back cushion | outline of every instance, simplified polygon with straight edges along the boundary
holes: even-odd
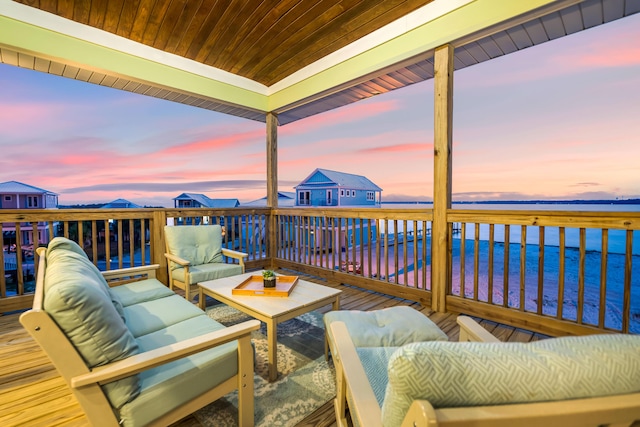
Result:
[[[389,360],[388,371],[389,379],[382,408],[384,426],[399,426],[414,399],[426,399],[436,408],[550,401],[621,394],[640,391],[640,336],[630,335],[591,335],[593,336],[554,338],[531,343],[428,342],[409,344],[399,349]]]
[[[219,262],[223,262],[222,249],[222,230],[220,225],[207,225],[203,226],[165,226],[165,236],[168,252],[188,261],[193,265],[198,265]],[[177,264],[171,263],[172,270],[181,267]]]
[[[82,250],[73,242],[63,238],[54,238],[47,249],[47,260],[44,287],[44,308],[66,335],[85,361],[89,368],[106,364],[138,353],[138,346],[112,301],[112,297],[102,276],[95,266],[90,262]],[[103,386],[103,390],[114,407],[118,408],[137,396],[140,390],[137,376],[132,376]]]

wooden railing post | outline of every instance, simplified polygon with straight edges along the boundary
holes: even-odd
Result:
[[[277,143],[278,123],[276,114],[269,112],[266,116],[266,141],[267,163],[267,204],[269,211],[267,222],[267,255],[268,263],[270,268],[275,268],[275,261],[277,250],[277,238],[276,217],[274,211],[278,206],[278,185],[277,162]]]
[[[432,310],[440,312],[446,311],[446,294],[448,278],[447,276],[448,250],[447,246],[448,240],[447,210],[451,208],[452,178],[452,129],[453,107],[453,55],[454,49],[450,44],[436,48],[434,67],[434,191],[432,235],[432,279],[431,283],[432,297]]]
[[[168,274],[167,261],[164,255],[165,251],[164,229],[167,219],[166,210],[154,210],[153,214],[153,218],[150,224],[151,236],[151,262],[160,266],[157,272],[157,279],[166,285],[168,285]]]

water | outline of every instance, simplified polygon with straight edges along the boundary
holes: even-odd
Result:
[[[465,203],[452,205],[457,209],[500,210],[525,210],[607,212],[640,212],[640,205],[604,204],[579,204],[545,203],[517,204]],[[607,249],[609,253],[622,254],[626,253],[626,230],[609,230]],[[602,251],[602,233],[600,229],[586,229],[586,250],[597,252]],[[545,246],[559,247],[560,227],[545,227]],[[569,248],[579,248],[579,229],[571,228],[565,228],[565,246]],[[383,203],[382,208],[411,209],[430,209],[434,206],[429,203],[421,204],[409,203],[405,204]],[[526,244],[539,245],[539,227],[529,226],[526,231],[527,235]],[[509,243],[521,243],[521,226],[510,226]],[[635,230],[632,237],[632,255],[640,255],[640,231]],[[494,228],[494,238],[496,242],[504,242],[504,226],[497,224]],[[479,234],[479,241],[489,241],[489,224],[481,224]],[[467,239],[473,240],[475,236],[475,224],[468,223],[465,231]],[[406,223],[406,230],[398,229],[399,233],[413,230],[413,223]],[[393,223],[389,223],[389,233],[393,233]],[[460,234],[456,234],[454,238],[460,238]]]

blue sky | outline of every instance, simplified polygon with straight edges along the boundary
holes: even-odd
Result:
[[[454,86],[453,200],[587,199],[640,198],[640,31],[639,14],[455,72]],[[121,197],[143,205],[172,206],[172,198],[183,192],[203,193],[213,198],[239,198],[243,203],[266,195],[265,124],[130,93],[0,64],[0,182],[15,180],[59,193],[60,204],[104,203]],[[433,190],[433,81],[431,80],[279,127],[279,189],[288,192],[317,167],[364,175],[383,188],[383,200],[430,200]]]

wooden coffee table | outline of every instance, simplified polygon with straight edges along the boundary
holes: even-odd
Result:
[[[330,304],[333,310],[337,310],[341,307],[339,302],[341,291],[333,288],[312,283],[300,279],[291,293],[288,297],[279,297],[252,295],[232,295],[232,289],[237,286],[250,276],[260,273],[255,272],[198,283],[200,291],[199,303],[201,308],[205,309],[205,295],[215,299],[239,310],[265,323],[267,327],[268,355],[268,371],[269,381],[274,381],[277,377],[277,324]]]

